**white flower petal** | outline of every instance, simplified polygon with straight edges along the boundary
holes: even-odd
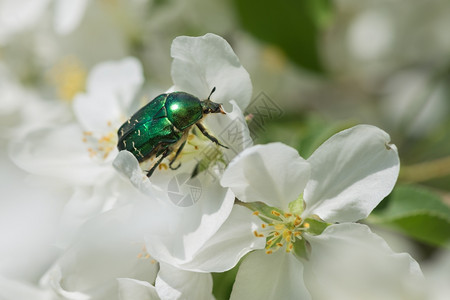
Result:
[[[63,299],[74,300],[89,300],[90,296],[81,292],[75,291],[69,291],[65,289],[61,286],[62,282],[62,275],[61,270],[59,266],[54,266],[44,277],[42,281],[41,279],[41,284],[47,288],[51,288],[56,296],[63,297]]]
[[[396,181],[399,170],[399,159],[396,145],[389,144],[390,138],[388,134],[375,126],[365,125],[359,125],[343,131],[333,136],[317,149],[308,160],[311,165],[311,178],[305,190],[304,197],[306,204],[305,216],[316,214],[328,222],[338,222],[355,221],[367,217],[374,208],[382,199],[390,193]]]
[[[290,202],[296,200],[302,192],[310,176],[310,170],[309,163],[299,156],[296,150],[281,143],[273,143],[265,145],[257,145],[245,150],[230,163],[223,176],[221,182],[223,186],[231,188],[239,200],[246,202],[251,202],[262,201],[268,205],[280,208],[286,210]]]
[[[197,175],[196,180],[192,185],[183,179],[189,178],[190,173],[166,172],[164,176],[159,176],[155,173],[149,180],[141,170],[137,161],[132,154],[126,151],[121,151],[114,162],[116,169],[130,179],[133,184],[144,194],[148,197],[147,201],[142,201],[137,204],[136,210],[142,213],[142,223],[148,223],[147,244],[147,249],[158,261],[169,262],[176,258],[183,262],[189,262],[198,250],[203,247],[204,243],[212,237],[226,220],[230,213],[234,202],[234,194],[228,189],[221,187],[218,181],[203,172]],[[190,205],[185,206],[178,203],[178,199],[182,199],[186,197],[191,198]],[[148,214],[156,214],[163,220],[156,222],[154,217],[149,219]],[[154,207],[145,207],[157,204],[156,213]]]
[[[172,260],[172,264],[180,268],[187,270],[203,272],[222,272],[230,269],[235,266],[244,255],[252,250],[265,248],[265,238],[255,237],[254,231],[260,229],[261,222],[259,218],[253,215],[249,209],[235,204],[229,217],[217,232],[195,255],[194,259],[187,263],[177,264],[176,260]]]
[[[119,288],[119,300],[158,300],[160,299],[158,295],[154,286],[149,283],[145,281],[141,281],[129,278],[118,278]]]
[[[254,145],[244,116],[241,110],[234,100],[229,103],[231,103],[233,110],[225,115],[211,115],[206,117],[204,121],[203,121],[210,133],[218,139],[220,143],[228,147],[230,149],[220,148],[228,162],[244,149]]]
[[[100,299],[112,299],[117,296],[117,278],[133,278],[153,282],[156,277],[158,265],[150,259],[139,259],[140,255],[146,256],[142,249],[143,245],[138,237],[125,225],[132,212],[131,208],[125,209],[119,209],[102,215],[84,226],[79,236],[81,237],[72,247],[68,249],[41,281],[41,285],[52,287],[57,294],[72,293],[82,293]]]
[[[159,261],[170,263],[181,264],[188,263],[194,259],[196,254],[217,232],[221,226],[227,219],[230,214],[234,201],[234,194],[228,189],[223,189],[217,182],[210,184],[203,187],[201,198],[194,205],[187,207],[178,207],[169,202],[165,207],[161,204],[158,208],[158,212],[165,220],[161,221],[164,226],[153,226],[148,231],[146,238],[146,246],[149,253]]]
[[[138,60],[132,57],[128,57],[119,61],[112,61],[106,62],[96,65],[90,73],[87,82],[87,92],[84,94],[78,94],[73,101],[73,108],[78,120],[85,130],[101,134],[117,129],[115,126],[120,126],[123,121],[127,118],[128,109],[136,93],[143,82],[142,66]]]
[[[264,299],[302,299],[306,300],[311,299],[309,293],[304,284],[303,275],[303,264],[292,255],[281,250],[271,254],[267,254],[263,251],[256,251],[248,255],[244,260],[240,267],[235,281],[230,299],[240,300],[241,299],[255,300]]]
[[[6,278],[0,276],[0,299],[5,300],[29,299],[38,300],[45,300],[50,299],[48,291],[42,290],[35,286],[18,281]]]
[[[78,232],[81,226],[91,219],[96,217],[101,213],[105,212],[119,206],[127,204],[142,196],[137,189],[132,186],[129,181],[121,178],[117,177],[104,183],[100,182],[92,186],[82,187],[76,188],[70,199],[65,205],[62,213],[60,217],[60,223],[58,229],[58,237],[55,245],[61,248],[65,248],[71,243]]]
[[[192,94],[203,100],[207,98],[213,87],[216,87],[216,91],[211,98],[214,102],[223,103],[226,108],[230,110],[229,101],[234,99],[243,112],[251,100],[252,87],[249,75],[242,65],[229,44],[223,38],[210,33],[200,37],[191,37],[183,36],[175,38],[172,44],[171,51],[171,55],[174,59],[172,66],[172,76],[174,83],[178,89]]]
[[[55,128],[46,128],[34,131],[17,141],[12,142],[9,150],[11,158],[18,166],[31,173],[50,177],[55,179],[60,182],[68,183],[78,185],[90,185],[101,180],[105,180],[114,174],[112,168],[107,163],[97,163],[89,155],[87,144],[82,142],[83,136],[80,128],[76,125],[63,125]]]
[[[79,24],[84,14],[87,4],[87,0],[57,0],[55,3],[54,21],[55,29],[58,34],[64,35],[69,33],[73,31]]]
[[[374,299],[421,299],[420,292],[417,287],[423,286],[423,277],[418,264],[406,253],[395,254],[382,238],[372,233],[366,225],[354,223],[346,223],[328,226],[320,236],[304,236],[311,245],[310,267],[317,277],[316,288],[311,290],[313,294],[318,292],[326,299]]]
[[[4,0],[0,2],[0,45],[6,44],[6,43],[10,37],[19,32],[32,27],[44,13],[50,0]]]
[[[156,290],[161,298],[162,299],[172,300],[179,299],[196,299],[200,300],[207,299],[215,299],[212,295],[212,278],[210,274],[204,273],[197,273],[185,271],[175,268],[167,264],[161,263],[161,267],[155,282]]]

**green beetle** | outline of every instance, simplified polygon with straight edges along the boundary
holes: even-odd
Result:
[[[214,87],[208,98],[203,101],[193,95],[183,92],[175,92],[159,95],[139,110],[118,129],[118,150],[129,150],[136,158],[140,162],[144,161],[150,158],[160,157],[158,160],[147,173],[147,177],[151,176],[156,168],[162,161],[165,158],[177,149],[175,156],[170,160],[169,167],[173,170],[179,168],[181,164],[174,167],[173,164],[185,145],[189,131],[193,125],[196,125],[203,134],[214,143],[225,148],[229,148],[220,143],[215,137],[209,134],[201,123],[201,121],[206,114],[215,113],[225,113],[221,105],[210,100],[210,97],[215,90]]]

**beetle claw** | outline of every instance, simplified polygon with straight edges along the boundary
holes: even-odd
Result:
[[[169,168],[172,170],[176,170],[181,166],[181,162],[180,161],[176,167],[174,167],[172,166],[174,161],[171,161],[169,164]]]

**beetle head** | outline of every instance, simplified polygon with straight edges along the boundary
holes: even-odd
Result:
[[[214,87],[211,92],[207,99],[201,102],[203,113],[203,114],[218,113],[226,114],[222,107],[222,105],[218,103],[216,103],[210,100],[211,95],[213,94],[216,89],[215,87]]]

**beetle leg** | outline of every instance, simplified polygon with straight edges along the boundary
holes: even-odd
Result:
[[[183,148],[186,143],[186,141],[184,141],[180,146],[177,151],[173,159],[170,161],[169,166],[171,170],[175,170],[179,168],[181,166],[181,162],[180,161],[176,167],[174,167],[171,165],[174,163],[178,156],[181,152]]]
[[[162,160],[168,156],[172,151],[170,148],[167,148],[162,154],[161,158],[159,159],[147,173],[147,177],[149,178],[153,173],[158,165],[162,162]]]
[[[228,149],[230,148],[226,146],[221,144],[214,136],[210,135],[204,126],[200,123],[196,123],[196,125],[202,133],[205,136],[213,142],[220,146],[224,147],[224,148]]]

